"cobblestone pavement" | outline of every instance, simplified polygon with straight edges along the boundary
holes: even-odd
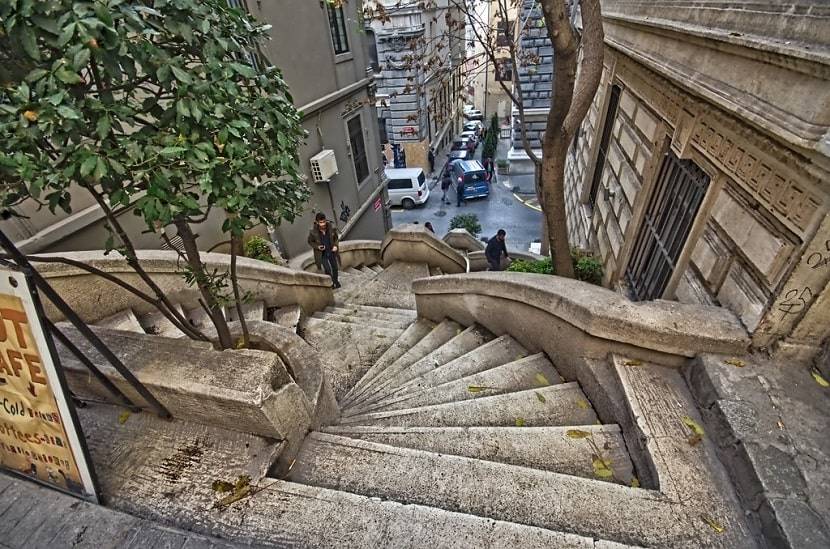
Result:
[[[57,549],[69,547],[103,549],[113,548],[219,549],[227,549],[236,546],[217,539],[169,528],[120,512],[102,506],[91,504],[73,497],[0,472],[0,546],[4,549]]]

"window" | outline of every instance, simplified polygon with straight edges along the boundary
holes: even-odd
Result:
[[[333,46],[336,54],[343,54],[349,51],[345,19],[342,6],[333,7],[332,5],[327,3],[327,8]]]
[[[498,59],[497,61],[495,73],[495,81],[512,81],[513,77],[512,70],[512,60],[509,58],[504,58],[502,59]]]
[[[369,173],[368,163],[365,149],[365,145],[360,116],[358,115],[351,119],[347,123],[349,140],[351,148],[352,158],[358,183],[362,182],[368,177]]]
[[[513,27],[513,21],[507,20],[501,20],[498,22],[497,33],[497,38],[496,43],[497,47],[508,47],[512,41],[511,31]]]
[[[593,206],[595,203],[607,155],[610,139],[616,116],[621,90],[620,86],[614,85],[612,87],[601,138],[596,162],[592,179],[588,203]]]
[[[408,189],[412,189],[412,181],[408,179],[391,179],[388,184],[388,189],[393,190]]]

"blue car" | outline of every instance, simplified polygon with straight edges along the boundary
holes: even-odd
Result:
[[[486,171],[480,162],[476,160],[455,161],[451,165],[456,192],[458,183],[463,181],[463,192],[462,199],[464,200],[489,196],[490,190],[490,186],[486,178]]]

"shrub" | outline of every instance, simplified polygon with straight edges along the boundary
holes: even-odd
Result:
[[[474,214],[460,214],[452,217],[450,224],[450,229],[465,229],[474,236],[481,232],[482,228],[479,222],[478,216]]]
[[[267,241],[263,238],[259,236],[254,236],[245,243],[244,255],[247,257],[275,264],[277,264],[277,261],[272,254]]]
[[[573,249],[571,253],[576,279],[596,285],[601,285],[603,276],[603,269],[602,265],[598,259],[580,250]],[[516,260],[511,263],[507,270],[511,272],[517,272],[541,274],[555,274],[551,258],[547,257],[540,260],[533,261],[525,260]]]

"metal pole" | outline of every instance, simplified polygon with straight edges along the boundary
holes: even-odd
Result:
[[[130,384],[159,416],[165,419],[169,419],[173,416],[126,367],[121,361],[100,339],[29,263],[25,256],[21,253],[2,230],[0,230],[0,244],[20,266],[31,270],[33,280],[46,296],[75,327],[113,366]]]
[[[53,335],[68,349],[75,355],[77,359],[85,365],[102,385],[115,397],[118,403],[128,408],[134,412],[140,412],[141,408],[133,403],[85,354],[50,320],[46,319],[46,323]]]

